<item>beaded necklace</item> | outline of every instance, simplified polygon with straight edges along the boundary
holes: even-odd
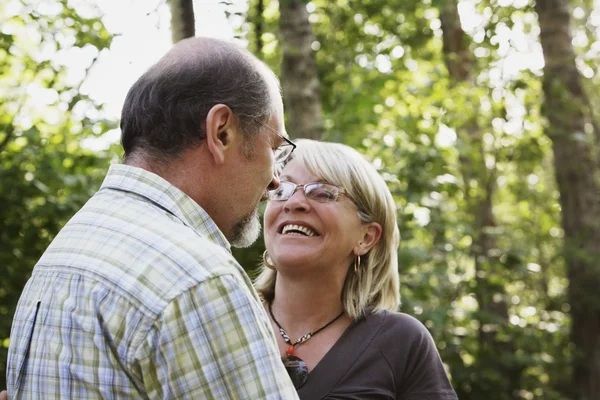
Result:
[[[292,343],[287,333],[284,329],[279,323],[274,316],[272,310],[271,303],[269,303],[269,312],[272,319],[277,326],[281,335],[284,340],[288,345],[288,347],[286,350],[286,354],[289,356],[293,356],[295,347],[305,342],[318,333],[322,331],[339,319],[344,313],[343,311],[333,319],[326,324],[320,328],[312,332],[307,333],[299,338],[295,343]]]

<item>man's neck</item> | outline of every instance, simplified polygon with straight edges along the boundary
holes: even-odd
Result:
[[[141,168],[156,174],[183,192],[203,208],[229,241],[232,232],[227,219],[227,213],[224,214],[218,198],[214,198],[217,191],[210,189],[215,187],[213,170],[206,156],[202,154],[204,148],[201,146],[185,151],[180,155],[167,162],[155,160],[152,156],[141,152],[130,155],[125,161],[126,165]]]

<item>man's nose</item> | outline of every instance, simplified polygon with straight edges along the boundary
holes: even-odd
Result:
[[[277,173],[276,174],[275,170],[272,176],[272,179],[267,188],[269,191],[279,188],[280,184],[280,179]]]

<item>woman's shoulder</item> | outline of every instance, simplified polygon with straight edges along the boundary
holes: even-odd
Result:
[[[400,312],[380,311],[369,315],[374,320],[379,321],[380,328],[374,342],[382,358],[385,359],[394,377],[396,386],[397,398],[440,399],[457,400],[456,396],[449,381],[432,336],[424,324],[414,317]]]
[[[391,336],[397,340],[398,338],[402,337],[406,339],[417,339],[421,340],[425,338],[430,338],[431,336],[428,330],[423,323],[416,318],[408,314],[400,312],[396,312],[385,310],[378,310],[371,313],[367,319],[368,320],[372,320],[374,324],[380,325],[379,332],[380,336]]]
[[[392,329],[402,329],[427,330],[423,323],[416,318],[410,315],[405,313],[386,310],[373,310],[367,319],[373,319]]]

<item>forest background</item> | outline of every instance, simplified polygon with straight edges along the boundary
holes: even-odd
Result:
[[[460,400],[546,399],[600,400],[600,157],[599,97],[600,4],[591,0],[313,0],[238,0],[219,2],[236,37],[280,75],[286,109],[287,130],[292,138],[306,137],[345,143],[359,150],[380,170],[396,200],[402,242],[399,250],[402,311],[419,318],[431,331]],[[61,227],[98,188],[109,164],[119,160],[118,121],[85,85],[99,57],[112,48],[120,33],[107,30],[102,10],[84,1],[52,0],[11,0],[0,2],[0,350],[0,388],[5,387],[5,364],[14,307],[37,259]],[[203,0],[156,0],[146,18],[167,10],[173,42],[195,34]],[[264,247],[261,239],[253,246],[233,253],[252,276]],[[75,73],[66,60],[79,59],[79,68]]]

